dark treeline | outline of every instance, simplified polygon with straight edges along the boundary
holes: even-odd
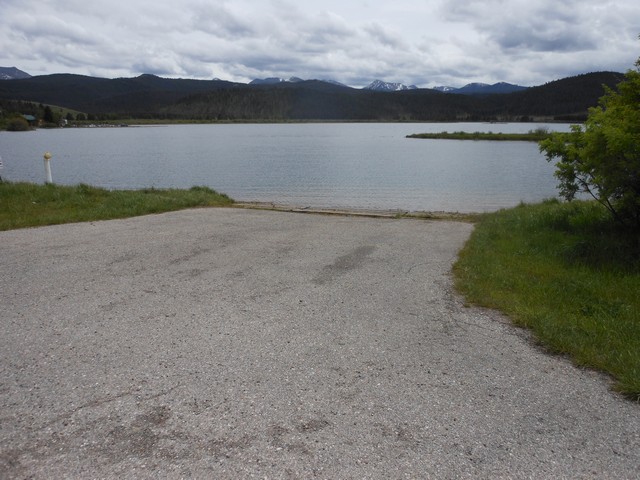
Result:
[[[217,121],[240,121],[337,120],[360,121],[500,121],[563,120],[579,121],[585,118],[589,107],[595,106],[604,92],[603,85],[614,86],[623,78],[623,74],[612,72],[597,72],[559,80],[515,93],[480,96],[443,93],[428,89],[393,92],[378,92],[351,88],[314,80],[272,85],[249,85],[216,80],[199,80],[165,79],[149,75],[132,78],[106,79],[65,74],[43,76],[0,82],[0,101],[26,101],[56,105],[87,113],[89,118],[108,119],[126,118],[185,119]]]

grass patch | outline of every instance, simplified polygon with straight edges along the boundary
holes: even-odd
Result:
[[[482,132],[474,132],[472,133],[459,131],[455,132],[423,133],[407,135],[407,138],[430,139],[468,140],[503,141],[527,141],[538,142],[547,139],[550,133],[546,128],[539,128],[525,133],[504,133]]]
[[[29,227],[87,221],[105,220],[178,210],[187,208],[229,205],[234,202],[230,198],[207,187],[193,187],[187,190],[175,189],[109,190],[81,184],[76,186],[40,185],[24,183],[0,182],[0,231],[5,230]]]
[[[640,238],[637,232],[623,231],[611,221],[607,212],[596,202],[570,202],[548,201],[538,205],[527,205],[482,216],[454,267],[457,287],[471,303],[501,310],[510,316],[516,324],[531,329],[540,342],[554,352],[569,355],[577,365],[592,367],[609,373],[616,379],[615,389],[640,401]]]

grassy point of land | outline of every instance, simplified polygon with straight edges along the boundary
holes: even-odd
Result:
[[[454,267],[457,287],[471,303],[499,309],[509,315],[516,324],[531,329],[539,342],[554,352],[569,355],[577,365],[592,367],[611,374],[616,381],[615,388],[635,400],[640,400],[640,281],[640,238],[637,232],[621,230],[600,205],[594,202],[561,203],[556,201],[548,201],[538,205],[525,205],[483,216]]]
[[[468,140],[503,141],[527,141],[538,142],[547,139],[550,135],[549,131],[544,128],[540,128],[526,133],[508,133],[476,132],[471,133],[459,131],[457,132],[424,133],[408,135],[406,138],[430,139]]]
[[[193,187],[187,190],[175,189],[109,190],[81,184],[76,186],[40,185],[24,183],[0,182],[0,231],[13,229],[76,222],[114,219],[197,207],[224,206],[234,203],[230,198],[207,187]]]

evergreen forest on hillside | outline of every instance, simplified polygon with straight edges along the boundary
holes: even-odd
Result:
[[[352,88],[314,80],[268,85],[253,85],[214,80],[167,79],[145,74],[135,78],[107,79],[68,74],[48,75],[0,82],[0,116],[37,113],[45,105],[53,105],[78,112],[79,119],[99,120],[138,119],[218,121],[463,121],[580,121],[585,119],[589,108],[595,105],[604,92],[604,85],[612,87],[623,79],[623,74],[614,72],[596,72],[563,79],[514,93],[483,95],[468,95],[444,93],[431,89],[421,89],[392,92],[382,92]],[[66,112],[66,116],[73,120],[75,115]]]

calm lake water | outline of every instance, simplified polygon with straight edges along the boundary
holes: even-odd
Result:
[[[297,124],[181,125],[116,128],[58,129],[16,133],[0,132],[0,153],[5,167],[1,174],[6,180],[42,183],[44,179],[43,153],[50,150],[54,183],[71,185],[83,183],[110,188],[172,187],[209,186],[240,201],[259,201],[300,206],[471,212],[490,211],[517,205],[520,201],[535,202],[557,195],[554,166],[547,163],[535,143],[406,139],[407,134],[426,132],[459,131],[526,132],[539,126],[562,131],[568,130],[569,125],[456,123],[450,124],[311,123]]]

